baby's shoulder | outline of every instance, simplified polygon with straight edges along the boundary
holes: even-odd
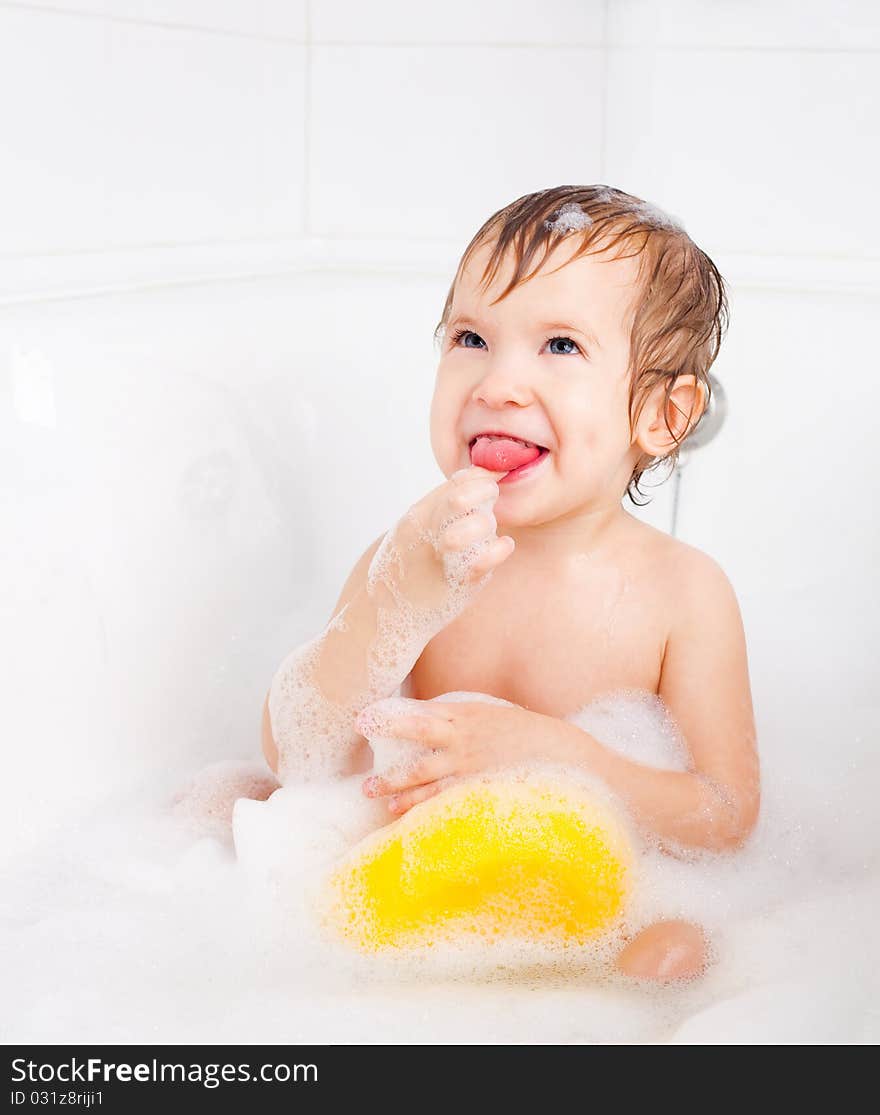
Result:
[[[641,571],[680,610],[698,610],[714,601],[730,601],[735,595],[729,578],[717,560],[702,550],[636,519],[634,537],[637,543],[636,552],[643,567]]]

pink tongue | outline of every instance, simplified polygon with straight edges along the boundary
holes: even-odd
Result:
[[[506,438],[491,439],[486,437],[479,437],[471,450],[472,464],[495,471],[512,470],[536,459],[540,455],[540,451],[536,446],[528,447],[516,441]]]

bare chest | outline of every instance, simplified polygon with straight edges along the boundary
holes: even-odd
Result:
[[[524,581],[490,582],[466,611],[429,643],[416,663],[402,693],[422,700],[457,690],[489,693],[545,715],[564,717],[602,694],[626,688],[658,691],[667,627],[661,596],[641,588],[640,580],[616,568],[559,578],[537,577]]]

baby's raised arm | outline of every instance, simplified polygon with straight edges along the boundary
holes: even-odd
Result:
[[[278,669],[264,705],[262,739],[264,755],[283,783],[290,778],[353,772],[361,768],[365,742],[354,726],[356,716],[367,704],[392,694],[406,677],[429,641],[464,609],[492,572],[513,551],[513,539],[498,536],[492,507],[500,494],[496,478],[505,474],[473,466],[457,472],[411,508],[396,525],[365,552],[350,575],[328,625],[317,638],[291,652]]]

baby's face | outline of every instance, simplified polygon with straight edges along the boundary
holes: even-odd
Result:
[[[490,307],[512,275],[512,260],[505,260],[490,289],[481,293],[478,283],[491,248],[487,244],[474,255],[456,287],[437,373],[431,409],[431,440],[436,459],[446,476],[473,463],[471,455],[475,435],[482,431],[506,432],[549,450],[533,465],[502,480],[494,515],[507,526],[537,524],[619,503],[639,455],[630,433],[628,368],[630,315],[638,267],[637,258],[615,260],[603,255],[585,255],[550,275],[549,270],[570,259],[579,241],[571,236],[557,245],[538,274]]]

